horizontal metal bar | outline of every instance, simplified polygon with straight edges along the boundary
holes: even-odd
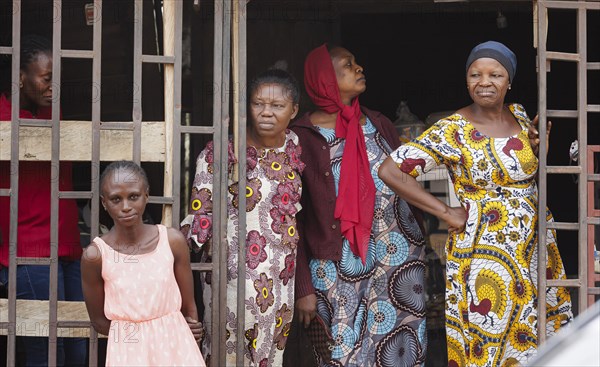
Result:
[[[551,222],[546,224],[548,229],[565,230],[569,230],[576,231],[580,230],[579,223],[556,222],[555,222]]]
[[[0,189],[0,196],[10,196],[10,191],[12,190],[8,189]]]
[[[583,8],[591,10],[600,10],[600,3],[596,2],[592,2],[592,1],[583,2],[579,1],[547,1],[543,3],[544,7],[548,8],[569,9],[574,9],[574,10],[578,9]]]
[[[180,126],[180,129],[179,127],[181,133],[196,134],[213,134],[215,130],[213,126]]]
[[[38,258],[24,257],[17,257],[16,259],[17,265],[50,265],[51,261],[51,259],[50,258],[42,257]]]
[[[122,130],[133,131],[134,127],[132,122],[100,122],[100,130]]]
[[[588,225],[600,225],[600,217],[588,217],[587,219]]]
[[[589,287],[587,293],[591,295],[600,295],[600,287]]]
[[[577,166],[547,166],[545,171],[549,174],[579,174],[582,172],[581,167]]]
[[[175,62],[175,58],[174,56],[152,55],[142,55],[141,59],[143,63],[149,63],[170,64],[174,64]]]
[[[211,263],[191,263],[191,267],[193,271],[212,271],[213,269],[213,264]]]
[[[46,127],[51,128],[53,124],[52,120],[36,119],[19,119],[19,125],[22,127]]]
[[[88,59],[92,59],[95,53],[91,50],[67,50],[63,49],[62,51],[61,49],[61,57],[66,58],[71,58]]]
[[[151,196],[150,197],[149,195],[148,201],[149,203],[156,204],[173,204],[174,200],[172,197]]]
[[[576,110],[547,110],[547,117],[562,118],[578,118],[578,111]]]
[[[13,48],[11,47],[0,46],[0,54],[12,54],[12,52]]]
[[[87,328],[91,327],[91,322],[89,321],[57,321],[57,327],[60,328]]]
[[[59,198],[66,199],[90,199],[93,197],[93,193],[90,191],[62,191],[58,193]]]
[[[547,279],[547,287],[574,287],[578,288],[582,286],[580,279]]]
[[[587,106],[587,112],[598,113],[600,112],[600,105],[594,104],[590,104],[588,105]]]
[[[581,58],[580,59],[580,54],[576,53],[572,53],[558,52],[548,51],[546,54],[548,60],[565,61],[575,62],[579,62]]]
[[[600,174],[589,174],[587,177],[587,181],[592,182],[596,182],[600,181]]]
[[[600,70],[600,62],[588,62],[587,65],[587,69],[590,70]]]

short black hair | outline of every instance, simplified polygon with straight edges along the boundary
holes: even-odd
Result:
[[[34,61],[40,53],[46,53],[50,55],[52,54],[52,44],[50,40],[45,37],[38,35],[32,34],[23,36],[21,40],[20,63],[20,70],[26,70],[28,65]],[[0,57],[0,92],[11,93],[11,55],[3,54]]]
[[[110,174],[120,169],[126,170],[131,172],[137,176],[141,178],[147,191],[149,191],[149,182],[145,170],[139,165],[132,161],[120,160],[122,161],[115,161],[111,163],[105,168],[100,177],[100,187],[101,193],[103,184]]]
[[[294,104],[299,104],[300,96],[299,86],[297,81],[291,74],[284,70],[280,69],[269,69],[254,77],[249,85],[248,92],[251,96],[262,84],[276,84],[280,85],[286,89],[286,98],[288,95]]]
[[[52,44],[50,40],[45,37],[38,35],[33,34],[24,36],[21,41],[20,64],[20,69],[25,70],[29,64],[33,62],[41,52],[42,53],[52,54]]]

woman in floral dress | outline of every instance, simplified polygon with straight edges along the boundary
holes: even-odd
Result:
[[[516,57],[507,47],[497,42],[490,41],[474,47],[467,61],[467,88],[474,103],[439,121],[415,140],[397,149],[380,168],[379,175],[394,191],[411,203],[447,222],[450,234],[447,243],[446,324],[449,366],[512,366],[524,363],[535,353],[537,346],[537,285],[538,217],[536,175],[539,164],[528,139],[528,129],[532,123],[521,104],[503,104],[516,70]],[[441,164],[447,167],[462,207],[450,208],[421,188],[414,178]],[[570,297],[566,289],[558,287],[547,290],[547,333],[551,335],[572,319]],[[547,279],[565,279],[565,273],[556,243],[555,231],[548,229],[546,243],[541,248],[548,253]],[[552,220],[551,212],[544,210],[542,220]]]
[[[294,122],[292,129],[298,134],[303,150],[303,160],[306,165],[303,177],[302,211],[298,217],[300,236],[296,285],[298,319],[306,326],[315,321],[316,313],[330,329],[334,340],[331,356],[319,354],[317,360],[321,366],[416,366],[424,361],[426,348],[424,238],[409,205],[397,196],[377,176],[379,165],[400,143],[398,134],[390,121],[380,113],[360,106],[358,98],[366,89],[366,80],[363,68],[357,64],[352,53],[343,48],[323,45],[312,51],[306,58],[304,79],[308,94],[319,109]]]
[[[246,275],[245,300],[239,300],[245,303],[245,350],[244,365],[257,366],[281,366],[283,353],[289,332],[293,314],[296,247],[298,239],[295,216],[300,209],[301,184],[300,177],[303,167],[297,136],[287,128],[289,121],[298,113],[299,91],[297,83],[287,72],[280,70],[269,70],[260,75],[250,84],[249,91],[250,101],[248,110],[250,119],[247,136],[247,185],[244,191],[246,198]],[[214,146],[211,141],[198,157],[191,203],[192,212],[182,222],[182,230],[188,237],[192,246],[201,247],[212,237],[212,200],[214,165]],[[226,347],[228,367],[236,365],[237,294],[238,212],[238,184],[232,180],[231,163],[235,162],[230,141],[227,244],[227,322],[223,331],[227,333]],[[204,297],[205,302],[204,325],[210,325],[211,307],[210,280],[205,276]],[[210,357],[211,336],[208,332],[203,342],[203,355]]]

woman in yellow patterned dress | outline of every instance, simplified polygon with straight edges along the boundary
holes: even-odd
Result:
[[[528,131],[532,123],[521,104],[503,104],[516,70],[516,57],[512,51],[499,42],[489,41],[474,47],[467,61],[467,88],[474,103],[440,120],[418,138],[394,151],[378,171],[381,179],[408,202],[448,222],[449,236],[446,246],[446,324],[449,366],[511,366],[526,362],[535,353],[537,346],[537,232],[538,217],[536,176],[538,161],[529,142]],[[446,165],[462,207],[451,208],[426,192],[414,178],[441,164]],[[551,335],[572,319],[570,297],[565,288],[547,288],[547,333]],[[548,279],[565,279],[565,273],[556,243],[555,231],[549,229],[545,248],[548,254],[547,275]],[[546,210],[546,218],[552,221],[552,214]]]

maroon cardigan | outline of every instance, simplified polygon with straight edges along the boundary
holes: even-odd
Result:
[[[339,221],[334,216],[336,201],[335,185],[330,162],[330,152],[327,142],[318,130],[310,121],[310,113],[306,113],[303,117],[293,123],[290,127],[298,136],[302,151],[302,159],[306,166],[302,175],[302,194],[301,201],[302,209],[297,215],[297,225],[299,233],[295,287],[296,300],[314,292],[308,263],[310,259],[341,260],[342,238]],[[400,142],[398,133],[389,119],[379,112],[374,111],[361,107],[362,111],[371,121],[392,149],[396,149]]]

